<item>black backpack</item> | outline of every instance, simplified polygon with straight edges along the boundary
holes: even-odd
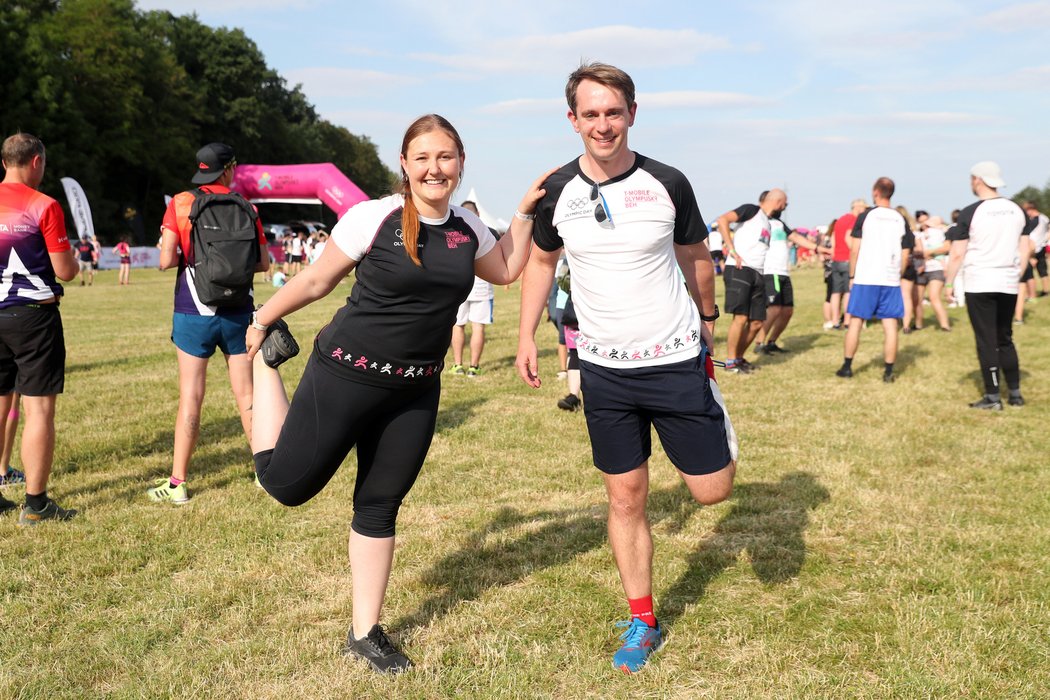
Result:
[[[253,206],[237,193],[222,194],[210,193],[197,189],[189,217],[192,226],[191,241],[193,256],[189,270],[200,301],[205,304],[220,307],[235,307],[249,305],[255,269],[260,259],[260,249],[256,224],[258,216]]]

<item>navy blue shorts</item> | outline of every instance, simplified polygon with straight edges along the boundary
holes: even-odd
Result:
[[[651,456],[651,428],[655,427],[665,452],[677,469],[691,476],[718,472],[731,462],[735,437],[720,393],[711,382],[704,366],[705,354],[685,361],[662,366],[621,369],[603,367],[580,359],[582,387],[585,398],[584,406],[595,467],[608,474],[622,474],[637,468]]]
[[[246,354],[245,334],[251,318],[251,313],[220,316],[201,316],[176,312],[173,315],[173,329],[171,338],[176,347],[190,355],[201,358],[210,358],[218,347],[224,355]]]
[[[847,313],[865,320],[876,319],[902,319],[904,314],[903,296],[900,287],[875,285],[854,284],[850,292]]]

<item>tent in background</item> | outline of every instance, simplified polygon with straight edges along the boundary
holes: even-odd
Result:
[[[467,196],[463,201],[473,201],[477,206],[479,214],[479,218],[489,227],[494,229],[502,233],[506,232],[509,227],[509,223],[501,218],[495,217],[485,209],[478,197],[475,189],[472,187]]]

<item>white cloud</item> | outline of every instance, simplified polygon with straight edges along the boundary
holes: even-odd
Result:
[[[991,12],[981,17],[975,24],[1006,32],[1050,28],[1050,2],[1039,1],[1015,4]]]
[[[670,91],[655,93],[638,93],[637,100],[640,105],[646,108],[670,109],[683,108],[700,108],[705,109],[766,107],[775,103],[773,99],[740,93],[701,91]]]
[[[419,79],[415,77],[370,70],[330,67],[313,67],[287,71],[283,74],[289,84],[302,83],[304,91],[311,100],[321,97],[372,97],[390,90],[419,83]]]
[[[690,65],[701,53],[731,49],[731,43],[726,38],[689,29],[671,30],[642,28],[630,26],[607,26],[557,34],[534,35],[518,38],[478,41],[479,51],[457,54],[425,53],[412,54],[411,58],[478,73],[525,73],[547,70],[563,72],[566,66],[578,63],[581,59],[639,66]]]
[[[775,102],[768,98],[739,93],[700,91],[670,91],[668,92],[638,93],[636,99],[641,108],[646,111],[657,109],[722,109],[764,107],[771,106]],[[483,106],[478,111],[487,114],[536,113],[549,113],[568,110],[564,98],[522,98],[499,102]]]
[[[536,113],[549,113],[556,110],[563,109],[567,111],[567,106],[563,98],[522,98],[504,101],[482,106],[478,111],[485,114]]]

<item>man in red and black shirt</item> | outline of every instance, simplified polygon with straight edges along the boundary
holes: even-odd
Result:
[[[57,201],[37,191],[44,176],[46,161],[44,146],[37,137],[21,132],[6,139],[1,149],[5,176],[0,186],[0,435],[4,428],[13,400],[13,390],[21,394],[25,413],[21,453],[26,483],[26,502],[19,519],[19,525],[33,525],[48,519],[70,520],[77,511],[63,509],[48,497],[46,489],[52,466],[55,437],[54,418],[57,395],[64,390],[65,341],[57,303],[64,290],[56,279],[71,281],[79,271],[66,234],[63,211]],[[0,497],[0,512],[14,508],[14,504]]]

